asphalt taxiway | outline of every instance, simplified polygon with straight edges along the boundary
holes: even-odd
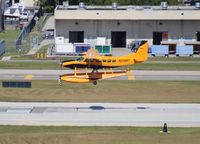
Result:
[[[158,126],[163,126],[164,123],[167,123],[171,127],[200,127],[200,117],[199,113],[200,109],[200,104],[163,104],[141,103],[91,103],[32,103],[0,102],[0,125],[47,125],[60,126],[64,125],[71,126],[143,126],[147,127]]]
[[[1,69],[0,72],[0,80],[27,80],[25,79],[32,80],[58,80],[60,74],[72,73],[75,71],[71,70],[35,70],[9,69]],[[146,71],[135,70],[131,71],[132,74],[135,78],[135,80],[200,80],[200,71]],[[113,79],[122,80],[127,80],[127,77],[123,76],[125,77],[121,77],[115,78]]]

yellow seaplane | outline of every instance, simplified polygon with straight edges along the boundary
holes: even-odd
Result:
[[[136,49],[134,49],[133,53],[126,55],[117,57],[115,56],[100,56],[96,50],[92,48],[85,53],[83,53],[81,57],[75,60],[71,60],[63,61],[60,66],[64,67],[74,69],[74,73],[59,75],[60,84],[61,86],[63,80],[65,82],[78,83],[92,83],[95,85],[97,84],[97,80],[103,79],[107,79],[122,76],[128,76],[129,81],[130,80],[135,78],[131,75],[130,68],[130,66],[136,64],[141,63],[147,60],[148,56],[148,42],[146,41],[141,41]],[[126,67],[126,69],[124,70],[116,70],[114,72],[112,68],[117,68],[118,67]],[[84,72],[77,72],[78,69],[84,69]],[[89,72],[88,73],[88,69],[93,69]],[[103,69],[100,72],[99,69]]]

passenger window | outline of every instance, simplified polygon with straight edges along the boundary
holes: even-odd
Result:
[[[106,62],[105,58],[104,60],[103,58],[103,62]]]
[[[116,60],[112,60],[112,62],[116,62]]]
[[[111,62],[111,60],[107,60],[107,62]]]

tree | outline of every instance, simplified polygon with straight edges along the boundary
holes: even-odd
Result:
[[[48,12],[53,12],[55,8],[57,5],[58,4],[59,4],[63,1],[65,0],[40,0],[40,7],[41,7],[43,12],[50,13]]]
[[[79,0],[69,0],[69,4],[72,5],[78,5],[79,4]]]
[[[160,5],[160,2],[163,0],[68,0],[70,5],[78,5],[80,1],[81,2],[85,2],[88,5],[110,5],[114,2],[116,2],[120,5]],[[40,0],[40,5],[44,13],[45,12],[53,12],[56,6],[59,4],[61,5],[63,1],[67,1],[65,0]],[[174,5],[178,4],[178,0],[167,0],[168,4],[170,5]]]

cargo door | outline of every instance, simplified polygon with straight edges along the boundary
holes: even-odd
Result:
[[[112,31],[111,34],[111,41],[112,47],[119,48],[126,48],[126,32],[124,31]]]
[[[69,42],[72,43],[83,43],[84,41],[84,31],[69,31]]]

